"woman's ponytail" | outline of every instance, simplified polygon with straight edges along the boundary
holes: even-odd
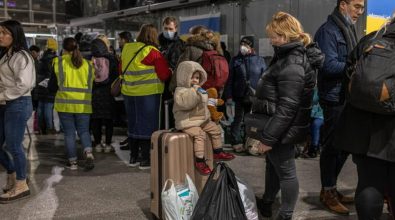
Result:
[[[71,56],[72,63],[76,68],[80,68],[81,67],[83,62],[83,58],[78,48],[78,46],[77,41],[73,38],[65,38],[63,42],[63,49],[71,53],[72,53],[72,58]]]
[[[80,68],[82,66],[83,62],[82,54],[81,53],[78,48],[77,46],[74,50],[73,50],[71,59],[73,64],[76,68]]]
[[[304,32],[300,34],[300,38],[302,43],[303,43],[305,47],[311,43],[312,41],[311,36],[307,33]]]

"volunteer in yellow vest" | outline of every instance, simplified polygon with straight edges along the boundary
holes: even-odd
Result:
[[[91,101],[92,95],[92,89],[94,77],[91,64],[87,60],[83,59],[76,42],[75,38],[66,38],[63,42],[63,55],[55,58],[53,62],[54,72],[53,76],[49,82],[48,89],[57,91],[55,99],[55,109],[59,114],[60,121],[64,131],[64,139],[67,150],[70,170],[78,170],[76,148],[75,144],[76,140],[76,131],[77,131],[84,149],[84,155],[86,160],[84,169],[89,170],[94,167],[93,162],[94,158],[92,152],[92,145],[89,130],[89,122],[92,111]]]
[[[150,168],[150,139],[153,132],[159,129],[160,99],[164,89],[164,81],[171,77],[171,72],[165,59],[156,47],[159,46],[157,29],[151,24],[144,24],[141,28],[137,38],[137,42],[125,44],[122,51],[122,71],[126,73],[122,76],[124,80],[122,86],[122,92],[124,99],[125,107],[128,120],[128,136],[131,152],[129,165],[133,167],[140,165],[139,169],[146,169]],[[141,149],[142,161],[138,164],[139,147]]]

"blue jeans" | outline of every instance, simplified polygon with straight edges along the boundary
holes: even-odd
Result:
[[[81,142],[85,152],[92,152],[92,144],[90,135],[89,130],[89,126],[90,114],[76,113],[64,113],[58,112],[59,116],[62,127],[64,131],[64,135],[65,143],[67,149],[68,157],[69,161],[73,161],[77,160],[76,143],[76,130],[80,138]]]
[[[37,112],[39,121],[40,129],[44,130],[43,128],[47,129],[46,130],[50,129],[54,129],[53,122],[53,113],[54,103],[52,102],[39,101],[38,104]]]
[[[244,141],[241,134],[242,133],[241,128],[242,123],[244,119],[244,115],[250,112],[251,110],[251,105],[243,103],[242,99],[236,99],[234,100],[235,104],[235,113],[234,120],[231,125],[231,145],[243,144],[245,142]]]
[[[11,101],[7,101],[5,106],[0,106],[0,163],[2,164],[9,174],[15,172],[16,172],[16,180],[22,180],[26,179],[26,159],[23,147],[23,142],[26,125],[29,118],[31,117],[33,109],[32,105],[32,101],[30,96],[24,96]],[[6,144],[4,147],[4,141]]]
[[[311,129],[311,142],[312,146],[317,147],[319,146],[320,138],[320,129],[324,122],[324,120],[320,118],[312,118]],[[315,149],[313,150],[317,150],[319,149]]]

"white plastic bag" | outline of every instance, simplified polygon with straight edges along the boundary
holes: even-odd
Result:
[[[198,199],[198,193],[196,188],[193,182],[190,177],[186,173],[186,179],[184,185],[175,185],[174,181],[170,179],[166,180],[161,194],[162,204],[163,210],[165,214],[165,219],[170,220],[189,220],[192,215],[194,209]]]
[[[244,207],[246,216],[248,220],[259,220],[258,215],[256,203],[255,195],[251,187],[249,187],[247,183],[246,183],[242,180],[236,176],[236,178],[240,194]]]

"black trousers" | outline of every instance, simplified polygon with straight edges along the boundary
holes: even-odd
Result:
[[[395,162],[390,162],[362,155],[353,155],[353,162],[357,165],[358,179],[358,183],[356,191],[356,208],[359,220],[373,220],[380,219],[382,213],[384,201],[384,196],[388,197],[393,208],[395,205]]]
[[[105,143],[108,145],[110,145],[112,141],[113,131],[114,126],[113,125],[113,120],[111,119],[105,119],[93,118],[95,119],[91,119],[91,127],[94,138],[94,141],[95,145],[96,145],[101,143],[102,135],[102,126],[105,126]]]

